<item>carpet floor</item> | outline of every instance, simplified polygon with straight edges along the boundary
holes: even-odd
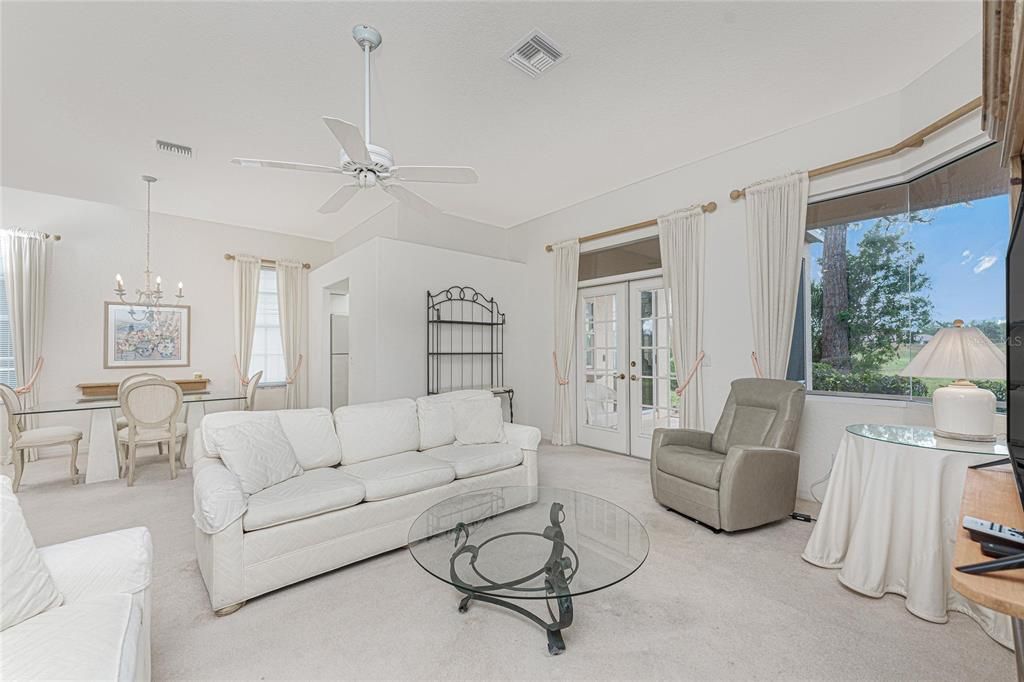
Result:
[[[500,608],[475,602],[465,615],[457,613],[457,593],[419,568],[404,550],[397,550],[254,599],[233,616],[214,617],[196,563],[193,542],[191,475],[188,471],[170,482],[165,460],[140,458],[133,489],[120,482],[72,486],[67,477],[67,458],[46,458],[28,465],[19,497],[37,544],[44,545],[119,528],[142,525],[151,529],[155,547],[152,630],[153,677],[157,679],[413,679],[935,679],[1008,680],[1014,677],[1013,657],[964,615],[952,614],[944,626],[923,621],[906,612],[902,597],[869,598],[842,588],[834,571],[814,567],[799,558],[812,526],[789,520],[749,532],[716,535],[655,503],[650,493],[647,462],[588,449],[543,447],[539,456],[542,485],[575,489],[607,498],[634,513],[647,527],[652,545],[648,561],[633,576],[608,589],[575,599],[575,623],[565,631],[566,654],[549,657],[543,632],[530,622]]]

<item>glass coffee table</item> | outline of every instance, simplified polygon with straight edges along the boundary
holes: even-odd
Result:
[[[562,632],[573,622],[573,597],[608,588],[633,574],[644,562],[649,552],[649,538],[643,525],[636,517],[610,501],[576,491],[539,487],[516,486],[491,489],[455,496],[430,507],[414,521],[409,533],[409,549],[416,562],[427,572],[465,595],[459,602],[459,613],[466,613],[471,601],[481,601],[509,609],[539,624],[547,633],[548,651],[556,656],[566,650]],[[545,600],[547,619],[525,608],[533,600]]]

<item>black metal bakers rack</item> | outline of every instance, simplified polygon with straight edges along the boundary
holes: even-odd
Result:
[[[510,422],[514,417],[512,403],[514,390],[504,384],[504,331],[506,320],[495,299],[488,297],[470,286],[453,286],[436,293],[427,292],[427,394],[431,395],[465,389],[486,389],[497,395],[508,395]]]

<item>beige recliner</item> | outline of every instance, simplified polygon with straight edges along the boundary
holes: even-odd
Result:
[[[794,450],[805,398],[804,386],[794,381],[750,378],[732,381],[730,395],[714,433],[690,429],[656,429],[653,435],[650,470],[654,497],[658,502],[716,530],[737,531],[784,519],[794,511],[799,469],[799,455]]]

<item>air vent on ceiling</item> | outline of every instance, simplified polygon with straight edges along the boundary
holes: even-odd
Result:
[[[168,153],[185,158],[192,158],[193,154],[193,150],[191,147],[158,139],[156,142],[156,147],[159,151]]]
[[[505,56],[506,60],[533,78],[537,78],[569,57],[563,50],[556,46],[550,38],[536,28],[515,45]]]

